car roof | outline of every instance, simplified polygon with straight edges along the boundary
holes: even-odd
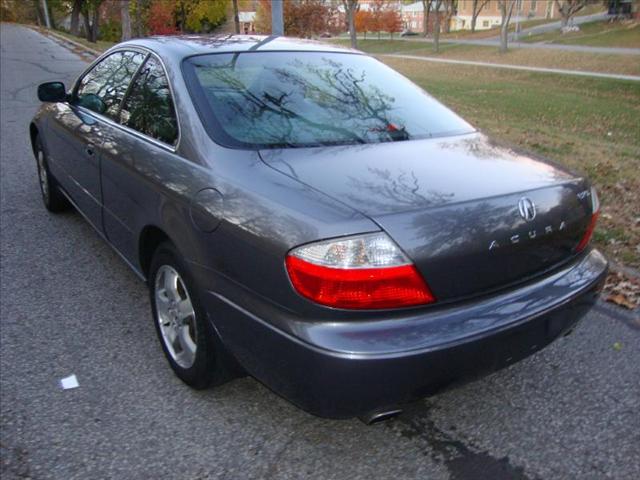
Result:
[[[362,53],[355,50],[327,43],[311,40],[278,36],[244,35],[180,35],[178,36],[158,36],[136,39],[118,44],[115,48],[121,48],[125,46],[138,46],[146,48],[171,61],[178,61],[187,56],[211,53],[218,53],[256,51],[312,51],[354,53]]]

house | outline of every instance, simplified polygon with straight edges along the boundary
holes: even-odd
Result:
[[[403,29],[406,30],[416,32],[423,32],[424,6],[422,1],[418,1],[407,5],[401,5],[401,15],[403,23]],[[435,2],[432,2],[429,18],[429,32],[433,31],[435,20]],[[447,21],[451,22],[451,19],[447,19],[443,16],[441,19],[441,31],[446,31],[445,25]],[[440,6],[440,14],[444,15],[446,9],[443,2]]]
[[[511,24],[517,20],[522,21],[533,19],[556,18],[561,17],[553,0],[516,0],[516,4],[511,19]],[[480,12],[477,18],[476,25],[477,30],[489,29],[501,25],[501,13],[498,1],[489,1]],[[457,12],[455,16],[452,20],[452,29],[459,30],[470,30],[471,28],[473,9],[473,0],[459,0],[457,4]]]
[[[510,21],[549,18],[559,18],[560,15],[555,4],[554,0],[515,0],[516,4]],[[446,31],[446,22],[451,30],[467,30],[471,29],[473,9],[473,0],[458,0],[455,6],[455,10],[450,18],[441,18],[442,31]],[[422,32],[424,9],[422,0],[401,7],[404,29],[416,32]],[[498,1],[489,0],[479,13],[476,23],[476,29],[479,30],[492,28],[501,24],[501,15]],[[433,9],[429,15],[430,31],[432,31],[435,16]],[[441,15],[445,12],[444,1],[440,6]],[[435,2],[432,2],[432,8],[435,9]],[[477,3],[482,4],[482,0]]]
[[[255,33],[255,27],[256,11],[241,11],[238,12],[240,27],[240,33],[246,34]]]

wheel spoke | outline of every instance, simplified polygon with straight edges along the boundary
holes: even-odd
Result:
[[[164,289],[166,294],[169,299],[175,301],[179,301],[180,299],[177,286],[178,284],[178,274],[172,269],[167,269],[164,273]]]
[[[163,290],[157,290],[155,295],[156,303],[156,308],[159,315],[166,317],[169,307],[170,301],[166,294],[166,292],[163,288]]]
[[[181,350],[180,354],[185,363],[189,364],[193,363],[195,356],[196,349],[196,345],[191,337],[189,332],[189,328],[187,325],[183,325],[179,330],[177,337]]]
[[[178,318],[183,321],[194,316],[194,310],[191,301],[187,296],[187,298],[178,302],[177,308],[178,314]]]

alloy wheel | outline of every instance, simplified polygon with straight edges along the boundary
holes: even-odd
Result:
[[[41,191],[46,203],[49,199],[49,190],[48,175],[46,167],[45,162],[44,152],[40,149],[37,154],[38,173]]]
[[[162,335],[163,341],[172,359],[181,367],[186,369],[191,367],[195,361],[197,346],[197,334],[195,312],[188,292],[184,282],[178,272],[172,267],[168,265],[162,265],[157,271],[155,279],[154,295],[156,310],[156,315]]]

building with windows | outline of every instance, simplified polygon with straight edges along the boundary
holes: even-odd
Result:
[[[511,21],[517,20],[522,21],[533,19],[554,18],[559,18],[560,16],[556,6],[554,0],[515,0],[516,4]],[[442,31],[446,30],[445,26],[448,21],[450,30],[471,30],[473,11],[473,0],[458,0],[454,7],[455,9],[448,18],[441,18]],[[400,5],[404,29],[416,32],[423,32],[424,6],[422,0],[406,5]],[[499,2],[491,0],[484,5],[477,18],[476,25],[477,30],[489,29],[500,25],[501,17]],[[432,31],[436,12],[431,11],[429,17],[429,31]],[[447,15],[443,1],[440,8],[442,15]],[[478,4],[484,4],[483,0],[479,0]],[[432,8],[435,8],[435,2],[432,2]]]
[[[510,23],[514,23],[517,20],[522,21],[534,19],[548,19],[561,17],[553,0],[515,0],[516,2]],[[479,14],[476,21],[476,29],[481,30],[495,27],[501,25],[501,13],[498,1],[488,1]],[[473,11],[473,0],[458,0],[457,5],[457,12],[452,21],[452,30],[470,30],[472,21]],[[477,3],[482,4],[482,0]]]

